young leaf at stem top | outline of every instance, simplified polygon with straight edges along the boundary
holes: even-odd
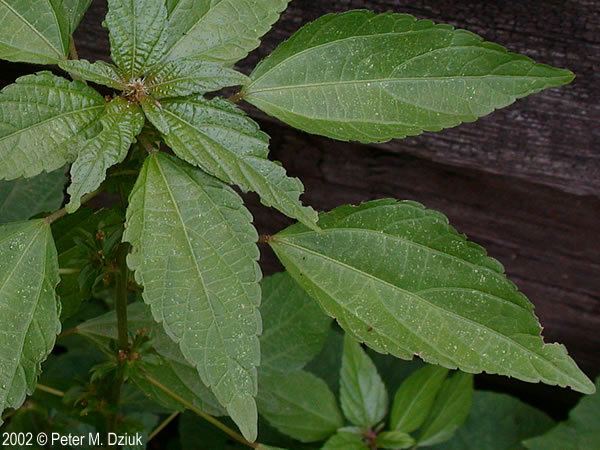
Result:
[[[255,69],[251,76],[252,82],[244,90],[245,99],[267,113],[299,129],[345,141],[377,142],[417,135],[425,131],[437,131],[479,118],[520,98],[544,89],[569,83],[574,77],[571,72],[536,63],[527,57],[510,52],[469,32],[402,14],[378,14],[368,11],[351,11],[345,13],[327,15],[306,26],[281,45]]]

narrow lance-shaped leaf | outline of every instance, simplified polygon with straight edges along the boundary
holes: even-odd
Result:
[[[257,124],[246,116],[240,109],[222,99],[207,100],[198,96],[179,99],[163,100],[160,105],[148,100],[142,103],[144,111],[149,119],[163,135],[166,142],[179,157],[215,176],[225,182],[238,185],[242,190],[256,192],[260,197],[263,204],[274,207],[283,213],[313,227],[317,219],[317,213],[311,208],[303,206],[299,198],[304,188],[299,179],[287,177],[285,170],[282,166],[267,159],[268,155],[268,136],[260,130]]]
[[[0,48],[0,59],[18,62],[26,62],[40,64],[54,64],[66,58],[70,33],[70,24],[60,2],[49,0],[26,1],[22,0],[0,0]]]
[[[344,423],[333,393],[323,380],[308,372],[301,370],[285,373],[261,373],[259,379],[259,393],[257,400],[260,414],[266,418],[270,424],[281,432],[302,442],[316,442],[327,438],[336,432]]]
[[[145,82],[150,95],[155,99],[193,95],[216,91],[226,87],[244,84],[247,80],[246,76],[234,70],[215,63],[200,60],[182,59],[160,64],[152,68],[147,75]]]
[[[18,222],[0,226],[0,326],[2,338],[0,342],[0,413],[7,408],[19,408],[28,394],[33,393],[42,364],[52,349],[57,335],[60,331],[59,308],[55,288],[59,280],[56,250],[53,242],[49,224],[44,219],[25,222]]]
[[[64,197],[64,189],[67,179],[65,175],[65,170],[62,168],[50,173],[43,173],[31,179],[18,179],[10,181],[0,181],[0,223],[19,221],[28,219],[42,212],[51,212],[61,207]]]
[[[417,441],[418,446],[429,446],[443,442],[451,438],[458,427],[462,425],[468,416],[471,406],[473,391],[473,375],[460,372],[457,372],[444,382],[439,394],[436,399],[431,412],[420,431]]]
[[[434,403],[435,399],[447,376],[448,370],[439,366],[429,365],[415,371],[402,384],[395,395],[391,413],[390,424],[391,429],[406,432],[412,432],[421,426],[429,414]]]
[[[340,397],[342,409],[346,418],[355,425],[359,426],[363,429],[369,429],[382,421],[386,414],[388,403],[387,390],[372,361],[358,343],[346,335],[344,342],[344,349],[342,358],[340,390]]]
[[[20,77],[15,83],[4,88],[0,93],[0,179],[10,180],[20,177],[32,177],[43,171],[51,172],[74,160],[77,153],[87,139],[98,132],[96,120],[103,111],[105,103],[104,98],[94,90],[80,82],[71,82],[47,72],[42,72],[37,74]]]
[[[277,21],[281,12],[285,10],[290,0],[172,0],[168,2],[170,27],[167,59],[175,59],[190,57],[232,64],[246,57],[248,53],[259,46],[261,37],[270,30],[272,24]]]
[[[483,371],[515,377],[527,381],[569,386],[584,393],[594,392],[594,385],[578,368],[561,344],[544,344],[539,323],[533,312],[533,306],[504,275],[502,265],[486,255],[482,248],[468,241],[450,226],[445,216],[412,202],[382,200],[369,202],[357,207],[344,206],[322,216],[319,225],[324,231],[314,232],[301,225],[292,226],[270,239],[271,245],[289,272],[345,330],[377,351],[410,360],[415,353],[427,362],[475,373]]]
[[[262,329],[258,309],[260,298],[257,234],[250,222],[251,216],[236,193],[219,181],[176,159],[164,154],[156,154],[148,157],[132,192],[127,217],[127,227],[124,239],[132,244],[133,252],[128,259],[129,266],[135,271],[136,279],[144,288],[143,299],[151,308],[155,320],[162,323],[166,332],[180,347],[185,358],[197,368],[203,381],[213,392],[249,441],[256,438],[257,415],[254,397],[257,391],[256,367],[260,359],[258,335]]]
[[[574,78],[571,72],[536,63],[527,57],[510,52],[469,32],[400,14],[378,14],[367,11],[353,11],[348,13],[327,15],[306,26],[281,45],[259,65],[251,76],[252,82],[245,90],[245,98],[255,106],[289,124],[305,131],[346,141],[383,142],[391,139],[417,135],[425,131],[437,131],[475,120],[532,93],[568,83]]]
[[[86,60],[68,60],[59,63],[60,68],[66,71],[74,78],[80,78],[98,84],[107,86],[119,90],[125,90],[126,84],[123,80],[117,68],[113,65],[103,61],[99,61],[92,63]]]
[[[167,11],[163,0],[108,0],[109,11],[106,17],[106,22],[109,32],[112,58],[116,65],[120,68],[127,80],[133,80],[144,75],[147,69],[158,63],[164,57],[166,41]]]
[[[79,208],[82,196],[97,189],[106,177],[106,171],[112,166],[123,161],[127,155],[129,149],[135,138],[140,132],[144,124],[145,118],[139,106],[118,97],[107,104],[105,112],[100,120],[103,129],[98,135],[88,141],[82,149],[71,167],[71,184],[68,189],[70,200],[66,210],[71,213]]]

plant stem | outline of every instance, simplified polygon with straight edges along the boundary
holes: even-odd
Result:
[[[78,60],[79,58],[74,39],[71,36],[69,43],[69,58],[72,60]]]
[[[57,389],[52,388],[41,384],[37,384],[36,389],[40,391],[45,392],[58,397],[64,397],[65,393]]]
[[[174,420],[178,417],[180,413],[179,411],[175,411],[160,424],[159,425],[149,436],[147,442],[149,442],[153,439],[162,431]]]
[[[144,374],[147,381],[184,406],[225,433],[231,438],[240,443],[248,447],[256,449],[259,447],[259,443],[253,443],[248,441],[241,435],[224,424],[214,417],[202,411],[190,402],[168,388],[148,374]]]
[[[158,148],[151,143],[151,142],[142,134],[137,137],[138,141],[146,151],[147,153],[151,154],[159,152],[159,148]]]
[[[60,268],[59,271],[59,275],[67,275],[76,274],[80,272],[80,269],[74,268]]]
[[[68,213],[65,208],[62,208],[47,216],[45,219],[48,224],[51,224],[63,217],[67,215]],[[85,195],[81,198],[81,203],[82,205],[86,203],[98,195],[102,191],[99,189]]]
[[[228,102],[229,101],[235,104],[236,104],[243,100],[244,96],[245,98],[245,93],[242,91],[240,91],[233,95],[228,98]]]

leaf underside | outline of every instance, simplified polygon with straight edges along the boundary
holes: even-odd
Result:
[[[136,279],[144,288],[143,298],[151,307],[155,320],[162,323],[167,334],[178,343],[185,358],[197,368],[203,381],[213,392],[249,440],[256,438],[256,409],[254,397],[257,391],[256,367],[260,360],[258,335],[262,331],[258,309],[260,298],[257,234],[250,223],[251,216],[236,193],[222,183],[185,163],[165,154],[156,154],[147,158],[130,198],[124,240],[132,244],[133,252],[128,259],[129,267],[135,271]]]
[[[252,82],[245,90],[245,99],[269,114],[299,129],[345,141],[377,142],[417,135],[425,131],[437,131],[475,120],[495,110],[509,105],[519,98],[572,81],[574,75],[569,71],[539,64],[524,56],[508,52],[500,46],[484,41],[475,34],[402,14],[378,14],[367,11],[352,11],[345,13],[327,15],[304,27],[279,47],[257,67],[251,76]]]
[[[358,207],[344,206],[322,216],[319,225],[324,231],[314,232],[301,225],[292,226],[272,238],[270,244],[289,272],[347,332],[381,353],[389,353],[404,359],[410,359],[416,354],[428,362],[473,373],[486,372],[511,376],[527,381],[568,386],[585,393],[594,392],[594,386],[568,355],[563,345],[545,344],[541,336],[541,328],[529,301],[504,274],[501,264],[486,255],[484,250],[455,231],[442,214],[429,210],[416,203],[381,200],[366,203]]]

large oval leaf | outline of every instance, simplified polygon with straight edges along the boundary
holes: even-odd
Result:
[[[301,225],[294,225],[270,239],[271,245],[292,276],[300,283],[345,330],[377,351],[409,359],[416,353],[425,361],[474,373],[483,371],[511,376],[527,381],[569,386],[584,393],[594,392],[594,385],[578,368],[561,344],[544,344],[541,335],[541,327],[533,312],[533,306],[504,275],[502,265],[487,256],[482,248],[468,241],[451,227],[444,216],[412,202],[381,200],[366,203],[358,207],[345,206],[323,215],[319,223],[324,231],[314,232]]]
[[[244,58],[251,51],[259,46],[261,38],[278,19],[280,14],[287,6],[290,0],[172,0],[167,2],[170,26],[169,34],[171,38],[169,44],[168,59],[176,59],[184,57],[192,57],[232,64]]]
[[[42,72],[37,74],[20,77],[15,83],[4,88],[0,93],[0,179],[10,180],[20,177],[31,177],[43,171],[53,171],[74,160],[77,153],[87,139],[96,133],[95,121],[104,110],[105,100],[98,92],[80,82],[71,82],[47,72]]]
[[[257,391],[257,367],[260,359],[258,334],[262,331],[259,312],[260,297],[257,234],[250,222],[251,216],[236,193],[224,184],[187,164],[165,154],[154,154],[147,159],[131,194],[124,240],[132,243],[133,251],[128,260],[138,282],[144,287],[143,298],[151,307],[155,320],[162,323],[167,334],[178,343],[185,358],[197,368],[204,383],[210,388],[248,439],[255,440],[257,415],[254,397]]]
[[[0,29],[0,59],[5,59],[11,61],[44,64],[53,64],[66,58],[71,25],[70,19],[60,2],[49,0],[26,1],[22,0],[0,0],[0,21],[2,25]]]
[[[0,226],[0,327],[2,334],[0,341],[0,413],[7,408],[19,408],[28,394],[33,393],[42,364],[52,349],[57,335],[60,331],[59,310],[55,288],[59,281],[57,255],[48,223],[42,219],[33,221],[12,223]]]
[[[568,83],[574,78],[571,72],[535,63],[527,57],[512,53],[469,32],[400,14],[377,14],[366,11],[352,11],[347,13],[327,15],[304,27],[260,64],[251,76],[252,82],[245,90],[246,99],[257,107],[291,125],[309,132],[347,141],[380,142],[455,126],[463,122],[470,122],[499,108],[509,105],[517,99],[544,89]]]

